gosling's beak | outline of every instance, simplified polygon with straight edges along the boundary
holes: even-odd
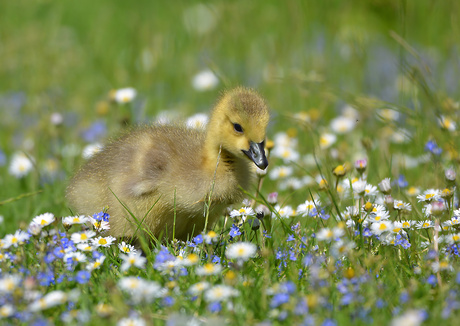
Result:
[[[264,170],[268,165],[268,161],[265,155],[264,146],[264,142],[258,143],[250,142],[250,146],[249,150],[242,150],[256,165],[259,168]]]

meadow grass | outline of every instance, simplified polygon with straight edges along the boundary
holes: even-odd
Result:
[[[459,231],[460,217],[456,179],[460,157],[458,152],[459,94],[459,3],[451,1],[280,1],[179,1],[83,2],[22,1],[0,2],[0,216],[0,324],[213,325],[218,323],[232,325],[339,325],[456,323],[460,307]],[[199,112],[206,114],[215,102],[220,90],[238,85],[254,87],[268,100],[272,115],[267,141],[270,165],[266,174],[259,174],[245,202],[232,206],[211,230],[184,243],[173,241],[160,244],[147,237],[141,241],[142,251],[104,236],[102,228],[109,217],[97,211],[93,217],[75,217],[63,197],[68,179],[83,162],[82,151],[116,136],[127,126],[189,117]],[[116,98],[124,87],[134,87],[136,96]],[[201,85],[193,82],[203,72]],[[197,116],[187,122],[200,124]]]

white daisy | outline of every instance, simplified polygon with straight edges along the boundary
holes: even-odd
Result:
[[[432,270],[435,274],[436,273],[439,271],[453,271],[453,268],[451,264],[448,263],[450,262],[443,260],[445,261],[433,262],[431,265]]]
[[[92,240],[92,244],[96,246],[108,247],[113,244],[116,240],[117,239],[111,236],[103,237],[100,236],[100,237],[93,239]]]
[[[384,108],[385,109],[381,109],[377,110],[377,116],[381,119],[387,121],[395,121],[399,119],[400,113],[397,111],[392,109]]]
[[[95,246],[89,243],[80,243],[76,245],[77,249],[84,252],[91,252],[97,249],[98,246]]]
[[[102,264],[104,261],[106,257],[104,256],[102,256],[100,257],[92,262],[91,262],[86,265],[86,269],[90,271],[92,271],[96,269],[99,269]]]
[[[393,228],[392,222],[388,220],[381,220],[380,222],[376,222],[371,224],[371,229],[372,233],[376,235],[380,235],[385,232],[390,232]]]
[[[196,265],[200,260],[199,256],[196,254],[192,253],[188,255],[183,259],[183,265],[185,266],[189,266]]]
[[[269,178],[273,180],[282,179],[291,176],[293,172],[293,168],[289,166],[275,166],[269,173]]]
[[[0,319],[12,316],[15,311],[13,305],[9,304],[5,304],[0,307]]]
[[[275,135],[273,139],[275,146],[275,147],[279,147],[284,148],[282,147],[294,148],[296,147],[298,143],[298,139],[294,137],[289,136],[286,132],[280,132],[276,134]]]
[[[75,224],[83,224],[88,222],[89,221],[89,217],[82,215],[78,216],[73,216],[63,217],[62,222],[63,225],[67,227],[68,227]]]
[[[96,232],[89,230],[88,231],[82,232],[81,233],[77,232],[71,234],[71,240],[76,244],[80,243],[87,242],[93,237],[96,235]]]
[[[196,274],[200,276],[215,275],[219,274],[222,270],[222,266],[219,264],[210,263],[206,263],[205,265],[197,267],[196,270]]]
[[[21,230],[17,230],[14,234],[7,234],[3,240],[3,248],[6,249],[12,246],[17,247],[27,241],[30,237],[28,233]]]
[[[121,252],[126,253],[136,252],[137,251],[133,245],[128,244],[124,241],[120,242],[122,243],[118,243],[118,247]]]
[[[214,243],[217,242],[219,236],[215,231],[211,230],[203,236],[204,241],[208,244]]]
[[[233,218],[240,217],[242,217],[243,221],[245,220],[247,216],[255,216],[255,214],[254,210],[250,207],[242,207],[238,210],[232,210],[229,215]]]
[[[344,230],[341,228],[336,227],[332,229],[328,228],[323,228],[317,233],[316,234],[316,239],[319,241],[323,241],[330,242],[344,235]]]
[[[188,291],[192,296],[196,296],[200,294],[204,291],[208,289],[210,286],[211,285],[207,282],[204,281],[196,283],[189,287]]]
[[[202,113],[198,113],[190,117],[186,120],[186,125],[188,128],[195,129],[204,129],[206,126],[209,120],[209,118],[207,114]]]
[[[82,157],[87,160],[99,152],[103,149],[103,145],[99,143],[92,143],[94,144],[89,144],[84,147],[82,153]]]
[[[320,136],[319,144],[321,149],[326,149],[328,148],[336,142],[337,138],[338,137],[334,134],[330,133],[325,133]]]
[[[60,305],[66,303],[68,298],[67,294],[62,291],[52,291],[47,294],[29,305],[29,311],[34,312],[41,311],[54,306]]]
[[[239,292],[232,287],[225,285],[217,285],[205,291],[205,299],[209,302],[217,302],[224,301],[232,297],[240,295],[239,294]]]
[[[250,258],[254,257],[256,253],[257,249],[257,246],[252,243],[248,242],[236,242],[238,243],[233,243],[229,245],[226,249],[226,257],[229,259],[236,259],[240,261],[246,261]]]
[[[348,254],[347,253],[351,251],[355,246],[355,243],[352,241],[343,241],[341,238],[340,240],[333,243],[331,247],[331,254],[334,258],[339,259],[340,259]]]
[[[418,229],[423,229],[430,228],[434,227],[434,223],[433,222],[429,220],[424,220],[426,221],[420,221],[416,222],[415,227]]]
[[[401,228],[406,229],[410,228],[417,223],[415,222],[417,221],[409,220],[404,220],[402,221],[401,222]]]
[[[140,317],[128,317],[120,319],[117,323],[117,326],[143,326],[147,325],[145,321],[145,320]]]
[[[311,211],[321,206],[321,201],[318,199],[314,200],[307,200],[302,204],[299,205],[296,210],[299,215],[301,214],[303,216],[308,216]]]
[[[330,122],[330,127],[332,131],[338,134],[344,134],[349,132],[353,130],[356,124],[356,120],[357,119],[344,116],[339,116],[335,118]]]
[[[19,285],[21,281],[21,277],[18,275],[14,274],[10,274],[10,275],[7,274],[0,278],[0,293],[4,294],[8,294],[13,292]]]
[[[101,220],[99,221],[93,218],[94,217],[89,217],[89,222],[86,224],[92,225],[95,230],[101,232],[99,231],[109,230],[110,228],[109,222],[108,222]]]
[[[378,190],[376,186],[370,184],[366,184],[364,192],[364,195],[367,197],[373,197],[377,196],[378,192]]]
[[[113,100],[119,104],[128,103],[132,101],[133,101],[137,94],[137,92],[134,88],[128,87],[129,88],[124,88],[113,91],[112,96]]]
[[[444,129],[452,132],[456,130],[456,122],[450,118],[442,115],[439,119],[438,117],[438,123],[442,129]]]
[[[26,176],[33,168],[34,165],[33,160],[23,153],[17,153],[15,154],[14,154],[11,160],[9,168],[9,173],[15,177],[18,178],[22,178]]]
[[[120,258],[122,258],[123,262],[120,268],[123,272],[128,270],[131,266],[134,266],[140,269],[142,269],[145,267],[146,259],[145,257],[142,257],[140,253],[132,252],[131,252],[127,254],[119,254]]]
[[[419,201],[420,202],[430,202],[434,200],[439,200],[440,198],[440,190],[436,189],[428,189],[421,194],[417,196],[417,198]]]
[[[213,89],[218,85],[219,81],[217,77],[211,70],[207,69],[198,73],[198,74],[193,77],[192,84],[193,88],[198,91],[205,91]]]
[[[406,212],[410,212],[412,209],[411,205],[410,203],[406,203],[400,200],[394,200],[394,209],[397,210]]]
[[[272,154],[274,158],[275,157],[283,159],[284,163],[294,162],[298,160],[300,158],[300,154],[297,151],[290,147],[284,146],[275,146],[271,152],[271,156]]]
[[[87,256],[81,252],[68,252],[70,253],[66,253],[63,258],[63,261],[69,264],[70,264],[73,262],[79,263],[88,261],[87,260]]]
[[[33,219],[31,223],[37,224],[43,227],[49,225],[55,221],[55,218],[53,214],[51,213],[46,213],[39,215],[34,218]]]
[[[288,206],[280,207],[280,205],[276,205],[274,208],[278,213],[278,215],[282,218],[288,218],[293,216],[296,215],[295,209],[294,211],[291,206]],[[275,216],[277,216],[276,214]]]

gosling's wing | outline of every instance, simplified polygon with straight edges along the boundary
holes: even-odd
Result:
[[[123,177],[113,176],[113,182],[118,184],[114,187],[121,190],[127,195],[137,197],[158,193],[163,194],[174,188],[173,184],[179,180],[188,179],[191,170],[196,170],[199,159],[198,149],[202,141],[204,133],[176,126],[154,126],[140,129],[129,135],[126,139],[122,139],[119,145],[115,144],[120,151],[117,173]]]

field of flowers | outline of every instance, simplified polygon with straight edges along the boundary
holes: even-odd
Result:
[[[333,1],[327,4],[305,1],[177,1],[174,5],[153,1],[122,2],[102,1],[55,2],[42,0],[31,3],[19,1],[0,3],[0,116],[0,324],[10,325],[340,325],[389,325],[454,324],[460,316],[460,214],[457,176],[459,169],[460,78],[459,37],[460,3],[428,1]],[[79,166],[127,126],[181,120],[191,128],[205,128],[210,110],[221,90],[239,85],[254,87],[268,100],[272,117],[267,136],[268,170],[257,170],[257,181],[243,202],[231,207],[213,228],[186,242],[173,241],[138,247],[105,234],[111,219],[102,208],[92,216],[80,216],[69,209],[64,196],[68,180]]]

